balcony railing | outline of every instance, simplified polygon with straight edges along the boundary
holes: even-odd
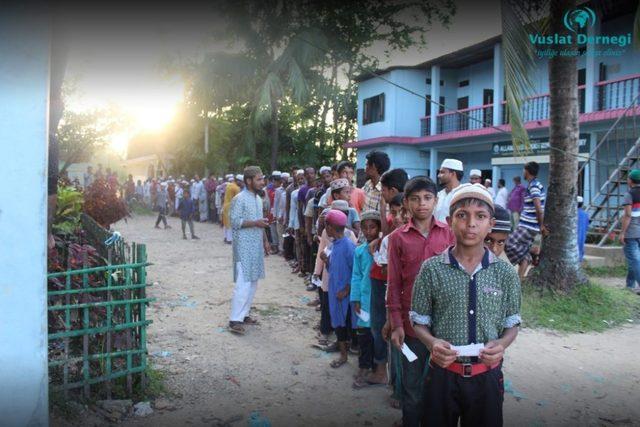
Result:
[[[619,79],[595,83],[596,100],[593,110],[600,111],[626,108],[640,92],[640,73]],[[437,114],[437,134],[440,134],[484,128],[493,127],[493,104]],[[548,119],[550,116],[549,93],[526,98],[521,108],[521,114],[524,122],[538,121]],[[421,117],[421,136],[431,136],[431,116]],[[578,86],[579,110],[581,114],[585,112],[585,99],[586,85]],[[503,100],[500,124],[507,124],[509,120],[509,114],[506,108],[506,104]]]

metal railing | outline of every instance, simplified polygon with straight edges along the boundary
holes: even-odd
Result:
[[[594,111],[602,111],[622,109],[628,106],[640,91],[640,74],[634,74],[617,79],[599,82],[594,85],[595,92]],[[493,123],[493,104],[487,104],[481,106],[446,112],[437,115],[437,134],[442,134],[491,127]],[[549,93],[532,96],[524,100],[521,109],[521,115],[524,122],[538,121],[549,119],[550,113]],[[586,106],[586,85],[579,85],[578,90],[579,113],[584,114]],[[430,127],[431,118],[427,116],[420,119],[421,123],[421,136],[431,136]],[[509,124],[509,113],[506,107],[506,102],[502,100],[502,109],[500,124]]]
[[[626,182],[628,171],[640,164],[640,94],[637,94],[630,102],[623,112],[603,136],[590,154],[589,159],[581,165],[578,175],[589,168],[584,180],[589,180],[589,187],[598,190],[585,193],[584,198],[585,207],[590,216],[590,227],[588,231],[591,240],[597,242],[600,247],[610,240],[614,240],[620,230],[620,223],[622,208],[622,200],[628,189]],[[600,182],[604,183],[598,186]]]

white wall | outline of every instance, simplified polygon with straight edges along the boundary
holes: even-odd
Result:
[[[47,134],[48,129],[49,71],[49,41],[47,20],[20,16],[4,10],[0,15],[0,152],[2,156],[0,171],[0,234],[3,238],[0,253],[0,327],[0,423],[4,426],[48,426],[47,316],[46,303]]]

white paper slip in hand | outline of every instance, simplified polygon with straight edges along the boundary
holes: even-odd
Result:
[[[406,343],[403,343],[401,350],[402,352],[408,360],[410,362],[417,360],[417,356],[413,352],[407,345]]]
[[[359,318],[364,322],[369,322],[370,318],[370,314],[364,310],[362,309],[360,309],[360,313],[356,313]]]
[[[451,346],[452,349],[458,352],[459,357],[472,357],[479,356],[480,350],[484,348],[484,344],[480,343],[476,344],[471,344],[463,346]]]

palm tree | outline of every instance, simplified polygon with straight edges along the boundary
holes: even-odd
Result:
[[[573,56],[558,56],[550,58],[548,71],[550,95],[550,153],[549,178],[544,216],[544,223],[549,232],[542,240],[541,263],[528,280],[540,286],[566,292],[575,285],[584,282],[584,276],[581,271],[577,251],[576,225],[577,217],[576,208],[578,157],[578,134],[577,58]],[[530,75],[535,65],[534,46],[527,38],[527,33],[533,30],[545,34],[547,27],[551,33],[566,34],[568,30],[563,26],[562,18],[565,12],[576,7],[576,0],[535,1],[519,2],[504,0],[502,9],[506,95],[514,146],[523,150],[528,150],[528,138],[521,115],[522,101],[531,91]]]

